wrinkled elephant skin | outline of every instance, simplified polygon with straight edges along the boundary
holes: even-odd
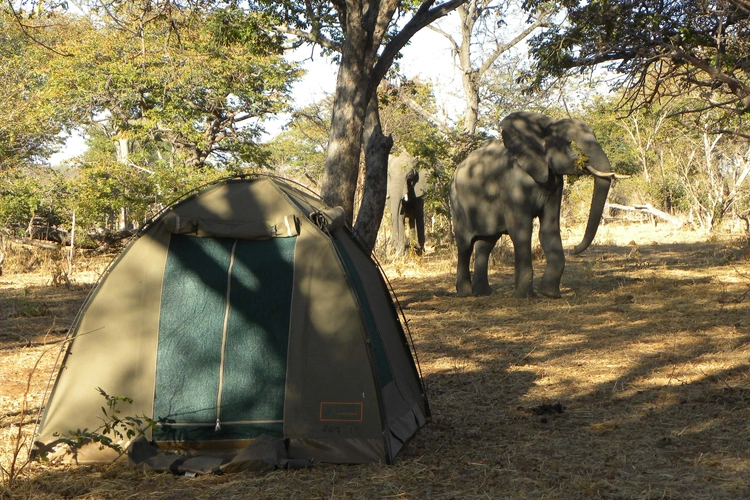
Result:
[[[458,256],[456,288],[458,296],[487,295],[492,292],[488,279],[488,266],[490,253],[501,236],[508,234],[514,246],[515,298],[534,297],[531,241],[534,217],[540,220],[539,239],[547,261],[538,292],[548,297],[560,297],[560,281],[566,264],[560,231],[560,214],[564,175],[583,175],[588,164],[596,170],[595,186],[586,230],[582,242],[572,251],[579,254],[590,245],[597,231],[611,182],[611,164],[590,128],[585,123],[570,119],[555,121],[539,113],[519,112],[507,116],[502,123],[502,140],[490,141],[470,154],[457,168],[451,185],[450,200]],[[472,252],[475,256],[473,277],[469,269]]]

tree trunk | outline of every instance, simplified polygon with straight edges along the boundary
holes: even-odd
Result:
[[[462,83],[464,94],[466,108],[464,114],[463,125],[464,133],[472,136],[475,135],[479,112],[478,72],[473,66],[471,60],[471,38],[476,20],[476,4],[471,4],[467,5],[465,4],[457,9],[461,20],[461,43],[458,47],[458,51],[459,65],[462,71]]]
[[[129,160],[129,156],[132,151],[133,145],[131,139],[124,137],[119,137],[114,140],[114,143],[116,151],[116,161],[119,163],[127,164]]]
[[[333,112],[324,175],[321,188],[321,196],[328,205],[344,207],[348,222],[352,223],[354,216],[354,204],[366,111],[371,97],[376,94],[378,85],[387,72],[396,56],[417,31],[454,10],[467,0],[450,0],[436,5],[434,0],[424,0],[410,21],[378,52],[400,3],[395,0],[383,0],[372,2],[361,0],[344,0],[333,4],[341,19],[344,35],[341,47],[341,59],[333,102]],[[375,214],[368,214],[362,224],[369,226],[378,218]],[[375,152],[379,141],[374,140],[373,145]],[[377,131],[372,137],[378,137]],[[364,230],[369,234],[371,229]]]
[[[126,165],[129,163],[130,154],[133,150],[133,141],[127,137],[120,137],[115,139],[116,158],[116,162]],[[128,226],[128,216],[126,207],[122,206],[118,218],[118,229],[122,231],[126,230]]]
[[[465,71],[462,78],[465,97],[466,107],[464,114],[463,125],[464,133],[470,136],[475,135],[479,116],[479,99],[478,86],[476,83],[476,72],[467,72]]]
[[[387,179],[388,157],[393,145],[393,137],[383,135],[379,115],[377,94],[374,94],[368,106],[365,123],[364,139],[366,144],[365,155],[365,179],[363,196],[356,222],[355,229],[367,249],[371,251],[374,249],[383,215],[387,190]]]
[[[363,130],[369,88],[368,77],[370,67],[365,59],[368,46],[362,23],[361,10],[351,7],[347,2],[346,39],[342,47],[341,63],[339,69],[334,97],[331,129],[321,190],[321,196],[326,203],[332,207],[341,206],[347,214],[347,222],[351,224],[353,219],[354,202],[362,144]]]

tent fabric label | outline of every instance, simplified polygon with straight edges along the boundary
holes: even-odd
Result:
[[[320,407],[320,421],[325,422],[361,422],[363,418],[363,403],[359,402],[321,402]]]

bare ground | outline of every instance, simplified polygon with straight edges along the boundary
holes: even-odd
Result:
[[[123,464],[97,467],[62,467],[33,463],[24,469],[11,489],[6,476],[0,484],[0,497],[52,499],[183,498],[396,498],[463,499],[480,498],[735,499],[750,498],[750,248],[745,240],[643,226],[602,226],[595,245],[582,255],[568,257],[562,300],[517,300],[512,297],[512,266],[501,251],[489,280],[496,292],[490,297],[456,298],[454,256],[430,254],[421,260],[387,264],[386,269],[408,319],[431,404],[433,420],[411,440],[394,465],[339,466],[321,465],[311,469],[190,478],[136,471]],[[7,273],[0,279],[0,465],[8,469],[19,430],[27,439],[32,433],[60,341],[93,282],[95,265],[74,271],[71,286],[51,286],[57,267],[50,265],[35,273]],[[568,248],[581,236],[570,232]]]

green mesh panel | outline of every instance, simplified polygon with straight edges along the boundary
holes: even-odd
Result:
[[[290,308],[293,282],[293,260],[296,237],[265,240],[237,240],[231,277],[229,273],[231,253],[236,240],[173,235],[171,240],[165,271],[157,362],[155,418],[178,425],[160,427],[153,437],[157,440],[203,440],[251,438],[263,433],[281,436],[282,421]],[[230,305],[225,348],[220,413],[218,410],[222,340],[228,285]],[[214,429],[218,414],[222,423],[220,432]]]
[[[219,380],[218,371],[221,355],[221,342],[225,304],[227,274],[233,240],[219,239],[204,239],[185,236],[172,235],[163,283],[158,346],[154,414],[156,420],[167,418],[185,422],[215,422]]]
[[[335,244],[338,252],[341,256],[347,270],[347,274],[354,288],[355,293],[360,306],[360,313],[362,314],[365,328],[370,340],[373,354],[377,369],[377,374],[380,385],[380,387],[384,387],[393,380],[393,377],[386,353],[367,296],[362,279],[344,247],[338,240],[334,239]]]
[[[240,241],[236,251],[236,261],[233,268],[231,291],[232,312],[229,318],[229,333],[227,340],[222,420],[283,420],[283,405],[285,388],[288,340],[293,279],[293,266],[295,238],[277,238],[258,241]]]

